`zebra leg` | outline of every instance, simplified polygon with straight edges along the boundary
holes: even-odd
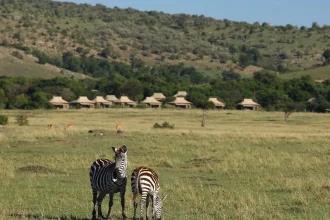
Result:
[[[125,213],[125,191],[121,191],[123,192],[120,192],[121,199],[122,213],[123,218],[126,219],[127,217]]]
[[[97,195],[97,191],[95,190],[93,190],[93,206],[92,217],[93,215],[92,220],[96,220],[96,205]]]
[[[148,196],[147,193],[142,193],[141,199],[140,202],[140,219],[144,220],[143,219],[143,207],[147,197]]]
[[[104,219],[105,219],[102,213],[102,202],[104,198],[106,195],[105,193],[100,193],[97,199],[98,203],[98,217],[100,217]]]
[[[134,215],[133,220],[136,220],[136,212],[138,204],[137,200],[137,196],[135,193],[133,196],[133,201],[134,211]]]
[[[109,194],[110,198],[109,202],[109,206],[107,218],[105,219],[111,219],[111,209],[113,205],[113,201],[114,193],[112,192],[110,193]]]
[[[148,216],[149,202],[149,196],[147,196],[146,201],[146,220],[148,220]]]

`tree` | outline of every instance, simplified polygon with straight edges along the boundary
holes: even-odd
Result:
[[[224,81],[233,80],[239,80],[241,79],[241,75],[237,73],[229,71],[226,71],[222,72],[222,77]]]
[[[214,109],[215,107],[214,103],[209,101],[201,101],[197,103],[196,107],[201,108],[203,111],[202,115],[202,119],[201,126],[204,127],[205,127],[206,121],[206,116],[208,112],[209,109]]]
[[[284,112],[285,118],[285,122],[287,122],[289,117],[293,112],[297,111],[302,110],[304,106],[302,104],[298,103],[288,102],[290,103],[284,103],[280,105],[280,109]]]

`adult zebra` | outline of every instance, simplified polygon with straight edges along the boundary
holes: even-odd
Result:
[[[107,159],[99,159],[93,162],[90,169],[90,179],[93,195],[93,202],[94,206],[92,211],[93,219],[96,219],[96,200],[98,203],[98,216],[104,218],[102,211],[102,202],[105,196],[109,193],[110,197],[108,214],[107,219],[111,218],[111,208],[113,205],[113,199],[114,193],[120,192],[121,199],[122,213],[123,219],[127,218],[125,212],[125,196],[127,179],[126,175],[127,163],[127,149],[126,145],[124,145],[118,149],[113,147],[112,148],[115,154],[115,163]],[[97,196],[97,192],[100,192],[98,198]]]
[[[167,196],[160,200],[159,193],[160,187],[157,173],[153,170],[149,168],[145,167],[138,167],[132,172],[131,181],[131,187],[133,195],[134,207],[134,219],[136,219],[137,200],[138,194],[141,194],[140,205],[140,218],[143,219],[143,203],[147,202],[146,203],[146,219],[148,219],[149,197],[152,201],[152,219],[157,220],[161,220],[161,213],[163,202]]]

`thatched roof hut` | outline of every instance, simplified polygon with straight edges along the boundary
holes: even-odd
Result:
[[[69,102],[65,101],[61,96],[53,96],[53,97],[49,102],[57,109],[69,109]]]
[[[97,97],[93,100],[92,101],[95,105],[96,108],[105,108],[110,106],[111,104],[110,102],[106,100],[101,96],[95,96]]]
[[[174,107],[185,108],[191,108],[191,105],[192,103],[184,99],[186,98],[183,97],[177,97],[174,101],[170,102],[169,103],[169,104],[174,105],[176,106]]]
[[[106,95],[106,98],[104,98],[112,104],[115,104],[116,101],[118,101],[118,98],[114,95]]]
[[[89,108],[94,108],[94,105],[93,101],[89,100],[86,96],[81,96],[76,100],[69,103],[79,108],[86,108],[91,109]]]
[[[162,103],[158,101],[153,97],[145,97],[147,98],[140,102],[143,104],[147,104],[146,105],[152,108],[160,108],[162,104]]]
[[[161,101],[167,97],[162,94],[164,93],[154,93],[152,97],[156,99],[157,101]]]
[[[189,94],[185,91],[178,91],[177,94],[174,95],[174,97],[185,97]]]
[[[238,108],[242,110],[258,110],[260,105],[252,100],[253,99],[244,99],[242,102],[237,104]]]
[[[121,96],[120,99],[119,99],[113,103],[117,104],[115,105],[126,106],[132,107],[138,104],[128,98],[127,96]]]
[[[306,102],[310,103],[319,104],[320,103],[320,99],[314,97],[312,98],[311,98]]]
[[[225,106],[225,104],[221,102],[216,98],[209,98],[209,100],[207,101],[213,102],[216,108],[221,109],[223,109]]]

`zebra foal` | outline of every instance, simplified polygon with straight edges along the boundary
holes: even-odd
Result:
[[[127,218],[125,212],[125,198],[127,178],[126,176],[127,162],[127,149],[126,145],[121,146],[123,147],[117,148],[111,147],[115,154],[115,163],[107,159],[99,159],[93,162],[90,169],[90,179],[93,196],[93,209],[92,213],[93,217],[93,220],[96,219],[96,200],[98,204],[98,217],[104,218],[102,211],[102,201],[108,192],[110,197],[108,213],[106,218],[111,220],[111,209],[113,205],[113,198],[115,193],[120,192],[122,211],[122,215],[124,219]],[[99,196],[97,198],[97,192],[99,192]]]
[[[141,194],[140,205],[140,218],[143,219],[143,206],[146,202],[146,219],[148,219],[149,198],[152,200],[152,219],[157,220],[161,220],[161,213],[163,202],[167,196],[160,200],[159,193],[160,187],[157,173],[153,170],[149,168],[145,167],[138,167],[132,172],[131,181],[131,187],[133,195],[134,209],[134,220],[136,219],[136,211],[138,203],[137,200],[138,194]]]

